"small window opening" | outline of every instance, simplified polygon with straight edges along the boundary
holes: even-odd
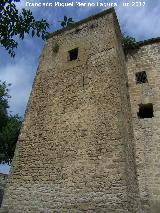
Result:
[[[70,61],[75,60],[78,58],[78,48],[76,48],[69,51],[69,59]]]
[[[146,118],[150,118],[154,117],[153,112],[153,104],[149,103],[147,104],[140,104],[139,107],[139,112],[137,113],[138,117],[138,118],[142,119]]]
[[[147,75],[145,71],[141,71],[143,72],[137,72],[136,75],[136,83],[138,84],[147,83],[148,82]]]

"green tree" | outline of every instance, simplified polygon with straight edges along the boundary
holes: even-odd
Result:
[[[17,115],[9,115],[7,110],[9,107],[8,100],[10,97],[8,93],[8,87],[10,84],[7,85],[6,82],[1,82],[0,80],[0,163],[6,163],[10,164],[12,161],[14,154],[16,144],[22,123],[22,118]]]
[[[8,94],[8,90],[7,86],[10,86],[10,84],[7,85],[6,82],[1,82],[0,80],[0,131],[1,131],[3,126],[6,124],[7,120],[7,110],[9,107],[8,103],[8,99],[10,96]]]
[[[15,2],[20,2],[20,0],[0,0],[0,44],[7,50],[9,54],[13,57],[15,56],[15,52],[14,49],[18,47],[17,37],[18,37],[23,40],[25,35],[25,33],[30,34],[33,36],[37,36],[42,38],[44,41],[46,34],[46,32],[49,27],[49,25],[46,21],[46,20],[41,19],[40,21],[36,21],[31,11],[30,10],[22,9],[22,13],[19,13],[16,7]]]
[[[138,48],[138,44],[135,38],[134,37],[128,36],[123,35],[122,46],[123,44],[124,51],[126,51],[132,49],[137,49]]]

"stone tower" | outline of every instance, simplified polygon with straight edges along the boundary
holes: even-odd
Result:
[[[126,62],[128,73],[128,78],[130,98],[132,113],[132,117],[134,133],[136,152],[136,159],[138,182],[140,194],[140,198],[142,206],[143,212],[148,213],[160,213],[160,38],[156,38],[155,39],[151,39],[139,43],[139,48],[135,51],[131,51],[127,56]]]
[[[48,213],[59,212],[74,213],[87,212],[104,212],[108,213],[115,212],[139,212],[138,192],[138,186],[136,176],[134,139],[131,118],[131,112],[127,82],[127,76],[126,65],[121,43],[121,35],[114,9],[108,9],[108,10],[83,20],[70,27],[57,31],[51,35],[46,44],[42,53],[36,77],[34,82],[25,117],[25,121],[19,138],[11,171],[7,185],[3,202],[3,210],[16,213],[36,213],[44,212]]]

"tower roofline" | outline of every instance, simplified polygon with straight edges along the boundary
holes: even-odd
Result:
[[[157,38],[153,38],[141,41],[137,42],[137,43],[141,48],[141,46],[150,45],[154,43],[159,43],[160,41],[160,37],[155,37]]]
[[[145,46],[154,44],[159,43],[160,43],[160,37],[155,37],[157,38],[152,38],[141,41],[138,41],[137,44],[137,48],[136,49],[138,49]],[[126,52],[126,54],[130,53],[135,50],[135,49],[128,49]]]
[[[58,30],[52,33],[50,33],[47,35],[47,39],[48,39],[54,36],[69,30],[77,27],[81,25],[82,24],[86,23],[90,21],[98,18],[101,17],[105,16],[107,14],[112,13],[116,16],[115,10],[112,6],[112,8],[110,8],[94,15],[92,15],[86,18],[74,23],[70,26],[68,26],[64,28]]]

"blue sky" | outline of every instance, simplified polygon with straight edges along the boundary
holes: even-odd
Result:
[[[44,43],[41,39],[37,38],[33,38],[30,36],[26,35],[24,41],[19,41],[19,45],[16,51],[16,55],[14,59],[11,58],[5,50],[4,48],[0,47],[0,80],[5,81],[12,84],[10,88],[10,94],[12,97],[10,100],[10,110],[12,114],[18,114],[22,116],[24,115],[24,113],[31,89],[33,80],[35,75],[38,64],[39,57],[41,53]],[[146,3],[144,7],[123,7],[122,4],[124,2],[131,2],[133,1],[119,0],[89,0],[87,1],[83,0],[79,0],[79,2],[90,2],[94,3],[99,2],[107,3],[111,2],[115,2],[119,5],[115,8],[121,28],[122,32],[125,32],[125,34],[130,35],[134,37],[138,40],[142,40],[156,37],[160,37],[160,0],[153,1],[151,0],[141,1]],[[55,0],[25,0],[16,4],[20,11],[23,7],[32,11],[35,18],[38,19],[42,18],[47,20],[50,25],[50,32],[54,31],[61,27],[59,21],[62,20],[64,15],[71,17],[76,21],[78,21],[89,16],[100,12],[105,9],[109,9],[106,7],[25,7],[25,2],[50,2],[54,3]],[[0,165],[0,172],[8,173],[9,167]],[[78,1],[72,0],[58,1],[61,2],[76,2]]]

